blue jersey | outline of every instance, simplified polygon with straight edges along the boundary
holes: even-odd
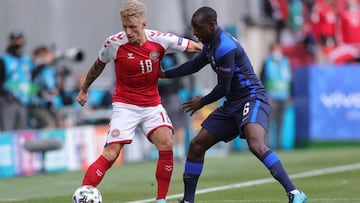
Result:
[[[210,43],[204,44],[202,52],[192,61],[190,61],[174,69],[165,72],[167,78],[182,76],[197,72],[202,69],[205,65],[210,64],[213,70],[217,75],[218,83],[212,91],[201,99],[201,104],[204,105],[214,102],[223,97],[229,102],[236,101],[246,101],[258,99],[268,102],[268,97],[265,88],[256,74],[245,51],[238,41],[229,34],[219,28],[214,39]]]
[[[212,42],[205,44],[202,51],[194,60],[187,62],[179,67],[165,72],[166,77],[172,78],[186,75],[197,72],[209,63],[213,70],[217,75],[218,83],[214,89],[207,95],[201,98],[201,105],[203,106],[218,100],[224,96],[226,99],[223,105],[212,112],[202,123],[202,127],[206,129],[220,140],[227,142],[233,139],[239,135],[241,138],[245,138],[243,127],[249,123],[259,123],[266,131],[268,127],[268,116],[270,109],[268,95],[261,81],[255,73],[248,57],[245,51],[238,41],[230,35],[219,28],[215,37]]]

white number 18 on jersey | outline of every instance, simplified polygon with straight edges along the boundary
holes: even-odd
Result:
[[[140,65],[142,74],[143,73],[147,73],[152,72],[152,61],[150,59],[146,59],[144,62],[144,60],[140,60]]]

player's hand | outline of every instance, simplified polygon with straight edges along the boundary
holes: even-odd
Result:
[[[195,97],[189,101],[182,103],[182,107],[185,112],[185,113],[190,112],[190,116],[192,116],[195,112],[201,108],[202,108],[200,101],[201,97],[197,96]]]
[[[84,90],[80,90],[76,98],[76,101],[82,106],[84,106],[87,101],[88,97],[88,92],[82,91]]]

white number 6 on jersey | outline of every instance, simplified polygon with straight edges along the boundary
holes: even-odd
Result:
[[[245,104],[244,107],[243,112],[243,116],[247,115],[249,113],[250,109],[250,103],[249,102]]]

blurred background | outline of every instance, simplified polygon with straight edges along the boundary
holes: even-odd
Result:
[[[71,1],[50,1],[42,0],[38,1],[10,0],[0,0],[0,7],[1,11],[0,18],[1,32],[0,45],[4,51],[7,45],[8,34],[15,29],[21,29],[24,33],[26,37],[26,53],[30,53],[34,47],[40,44],[44,44],[56,46],[57,51],[64,51],[69,48],[75,47],[84,51],[86,56],[81,64],[75,64],[71,71],[75,74],[79,72],[85,72],[95,59],[100,48],[107,37],[120,31],[122,27],[119,15],[119,9],[127,1],[121,0],[111,0],[107,1],[93,0],[89,1],[81,0],[75,2]],[[236,34],[240,34],[241,19],[248,9],[252,1],[240,0],[230,0],[225,3],[219,3],[215,1],[209,1],[203,0],[193,1],[187,0],[183,1],[177,0],[168,1],[164,0],[157,0],[155,3],[149,0],[144,1],[147,7],[147,28],[152,29],[175,33],[179,35],[190,35],[191,31],[189,28],[191,16],[194,11],[201,6],[206,5],[214,7],[217,9],[219,17],[219,25],[234,27]],[[112,69],[107,67],[104,79],[95,81],[97,86],[107,86],[112,85]],[[261,12],[255,7],[260,6],[258,1],[253,7],[254,12]],[[257,46],[262,44],[259,42]]]
[[[236,37],[246,50],[259,77],[269,91],[272,101],[272,108],[268,144],[276,150],[290,150],[315,146],[350,145],[360,145],[360,94],[359,90],[360,80],[359,50],[360,36],[360,11],[359,0],[228,0],[224,1],[210,0],[143,0],[147,7],[147,28],[172,33],[194,39],[190,24],[191,14],[201,6],[210,6],[218,12],[218,23],[224,30]],[[114,77],[112,64],[107,65],[105,71],[93,84],[87,106],[82,108],[74,101],[78,88],[84,80],[84,75],[97,57],[98,53],[106,38],[122,30],[118,9],[127,1],[123,0],[51,0],[0,0],[0,49],[3,54],[9,49],[11,39],[26,38],[22,53],[29,56],[38,69],[30,74],[33,82],[35,99],[24,105],[29,111],[25,128],[0,126],[0,151],[4,159],[0,160],[0,178],[54,171],[61,171],[85,169],[100,153],[106,136],[108,119],[111,113],[111,99]],[[204,95],[216,85],[217,79],[210,68],[205,68],[198,73],[182,79],[174,91],[182,102],[195,94]],[[188,142],[199,128],[201,122],[211,110],[217,107],[219,102],[205,107],[192,117],[185,116],[185,123],[177,124],[183,131],[179,139],[178,159],[183,161]],[[127,147],[117,163],[151,160],[156,158],[156,152],[139,130],[139,135],[133,143]],[[236,139],[229,145],[220,144],[208,153],[216,155],[247,150],[246,144],[240,139]],[[173,57],[169,67],[179,64],[193,57],[194,55],[176,54],[176,61]],[[37,53],[48,54],[50,59],[44,64],[45,58]],[[49,76],[41,72],[44,66],[48,68]],[[0,105],[0,111],[5,112],[8,106]],[[129,154],[126,150],[139,152]],[[14,116],[7,114],[9,118]]]

